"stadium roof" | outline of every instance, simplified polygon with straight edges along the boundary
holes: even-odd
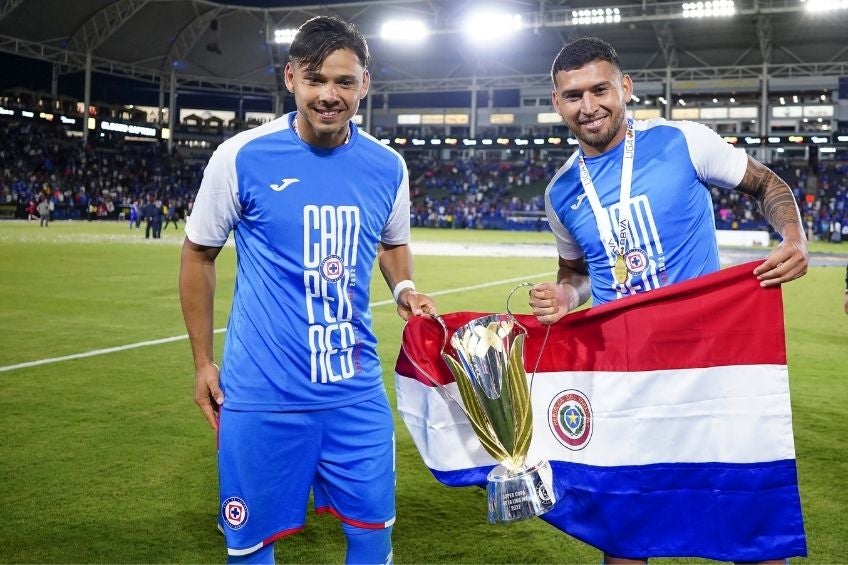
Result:
[[[84,70],[88,51],[95,72],[167,84],[172,67],[180,86],[220,91],[269,93],[277,90],[287,49],[268,41],[277,27],[296,27],[317,14],[331,14],[356,23],[368,39],[372,55],[373,93],[464,91],[472,87],[500,89],[547,85],[551,60],[565,40],[595,34],[615,44],[625,69],[638,81],[664,81],[668,67],[674,80],[753,80],[762,75],[764,62],[771,77],[848,77],[848,45],[845,40],[848,12],[809,13],[803,0],[736,0],[734,16],[715,18],[684,18],[681,1],[633,0],[602,5],[619,10],[620,23],[575,26],[572,11],[602,7],[601,2],[581,0],[510,0],[482,2],[443,0],[323,1],[319,4],[299,1],[246,0],[221,2],[205,0],[0,0],[0,51],[53,62],[62,74]],[[484,47],[474,47],[463,37],[461,21],[474,9],[493,8],[521,15],[526,28]],[[390,44],[379,36],[380,27],[387,18],[421,18],[434,32],[423,45]]]

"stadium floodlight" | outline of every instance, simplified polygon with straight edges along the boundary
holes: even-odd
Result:
[[[389,20],[382,25],[380,34],[382,38],[391,41],[402,41],[408,43],[419,43],[426,39],[429,34],[429,30],[425,23],[419,20],[402,19],[404,20]]]
[[[588,9],[572,10],[572,24],[575,25],[601,24],[606,23],[619,23],[621,20],[620,8],[595,8],[593,9]]]
[[[297,28],[283,28],[279,29],[274,29],[274,43],[279,44],[291,44],[298,30]]]
[[[806,11],[816,13],[833,11],[843,9],[848,9],[848,0],[800,0],[806,5],[805,7]]]
[[[521,15],[492,12],[478,12],[470,15],[466,20],[464,27],[466,33],[474,42],[487,42],[495,40],[501,40],[505,35],[509,35],[523,28],[523,21]]]
[[[708,1],[686,2],[682,4],[683,13],[683,17],[688,18],[719,17],[733,16],[736,10],[734,0],[706,0]]]

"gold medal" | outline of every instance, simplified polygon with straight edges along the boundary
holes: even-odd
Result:
[[[626,283],[628,279],[628,271],[626,266],[625,259],[623,254],[618,254],[615,261],[614,268],[614,275],[617,283],[622,284]]]

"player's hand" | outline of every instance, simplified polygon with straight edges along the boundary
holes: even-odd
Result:
[[[213,429],[217,431],[218,427],[218,412],[224,401],[224,396],[219,385],[219,379],[220,371],[218,366],[212,363],[196,369],[195,375],[195,402],[201,410],[203,414]]]
[[[761,287],[772,287],[801,277],[807,272],[809,256],[806,241],[802,239],[784,239],[766,258],[764,262],[752,272],[759,279]]]
[[[538,321],[543,324],[552,324],[558,321],[569,312],[569,306],[572,302],[571,293],[577,291],[571,284],[559,285],[552,283],[541,283],[534,286],[530,291],[530,295],[529,304]]]
[[[414,316],[433,315],[437,314],[436,306],[434,300],[425,294],[410,289],[401,292],[399,296],[397,310],[398,314],[404,321]]]

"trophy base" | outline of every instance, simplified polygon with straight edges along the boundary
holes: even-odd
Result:
[[[550,464],[546,461],[541,461],[532,466],[524,466],[512,472],[502,465],[496,466],[487,476],[488,519],[490,523],[501,523],[522,520],[544,514],[552,508],[556,502],[556,496],[554,491]]]

